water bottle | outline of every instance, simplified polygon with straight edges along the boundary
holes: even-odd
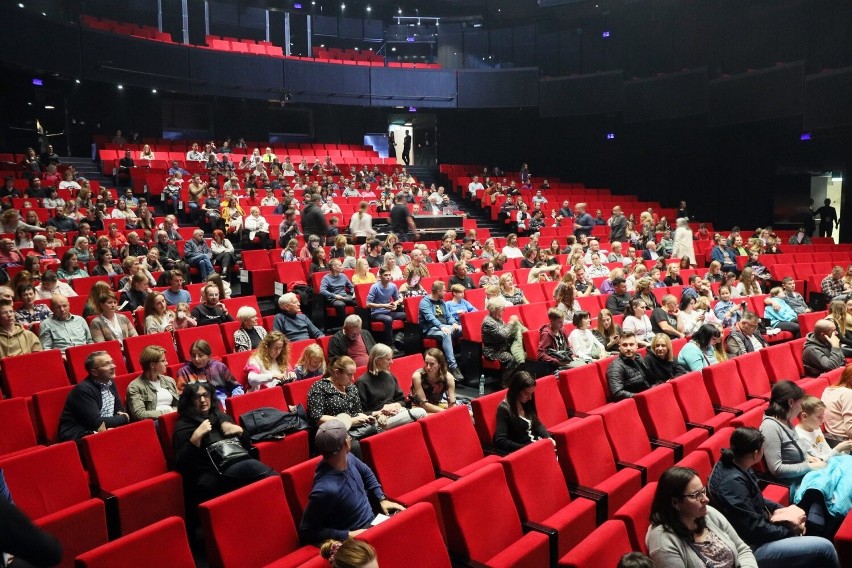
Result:
[[[485,377],[484,373],[480,375],[479,382],[479,395],[481,396],[485,394]]]

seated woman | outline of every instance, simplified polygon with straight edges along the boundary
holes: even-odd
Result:
[[[422,408],[428,413],[437,413],[457,404],[455,392],[455,379],[449,371],[445,356],[441,350],[436,348],[429,348],[424,355],[424,366],[412,374],[412,384],[410,398],[412,405]]]
[[[82,268],[79,265],[78,257],[76,252],[74,249],[70,249],[63,254],[63,256],[60,267],[57,271],[58,278],[66,280],[88,277],[88,273]]]
[[[258,346],[256,351],[249,359],[244,370],[247,375],[250,392],[277,386],[295,380],[295,374],[289,370],[289,351],[290,343],[281,332],[273,331],[263,337]]]
[[[508,381],[509,375],[523,360],[518,360],[512,349],[513,345],[522,342],[521,334],[523,328],[517,315],[512,315],[507,323],[503,321],[504,304],[498,300],[490,299],[485,303],[488,314],[481,323],[482,345],[482,356],[489,360],[498,361],[503,372],[504,384]]]
[[[705,317],[704,313],[696,310],[697,298],[688,296],[683,296],[680,301],[679,306],[680,317],[683,324],[683,333],[687,336],[694,334],[704,323]]]
[[[98,264],[92,270],[92,276],[113,276],[117,274],[123,274],[122,268],[113,264],[112,262],[113,256],[112,250],[108,248],[102,248],[97,251],[96,256]]]
[[[512,272],[506,272],[500,276],[499,282],[501,293],[506,300],[513,305],[529,304],[529,302],[525,297],[522,289],[516,286]]]
[[[494,444],[497,449],[506,452],[512,452],[541,439],[548,439],[555,444],[545,427],[538,418],[535,401],[535,380],[527,371],[518,371],[511,376],[506,394],[504,399],[497,408],[495,425]]]
[[[291,238],[287,243],[281,253],[281,257],[284,262],[291,262],[299,260],[298,255],[298,249],[299,243],[297,239]]]
[[[376,276],[370,270],[369,264],[366,258],[358,258],[355,264],[355,272],[352,278],[352,282],[354,285],[370,283],[376,283]]]
[[[763,293],[760,282],[751,267],[745,267],[740,274],[739,281],[732,290],[732,297],[738,297],[752,296],[764,294]]]
[[[179,418],[176,424],[173,439],[177,471],[181,473],[187,493],[188,502],[192,504],[201,502],[266,477],[277,475],[270,467],[248,456],[218,471],[208,452],[210,446],[227,439],[237,439],[246,451],[250,446],[249,441],[242,428],[235,424],[233,419],[222,411],[216,401],[216,395],[213,385],[204,381],[189,383],[181,394],[178,403]]]
[[[257,349],[267,334],[266,330],[259,324],[257,311],[252,306],[243,306],[238,309],[236,316],[237,321],[240,323],[240,327],[234,332],[235,352],[242,352]]]
[[[715,568],[757,568],[758,564],[751,549],[740,537],[722,513],[710,506],[707,492],[697,472],[690,468],[675,466],[665,471],[659,480],[651,507],[650,526],[646,538],[649,554],[657,567],[674,567],[711,566]]]
[[[761,462],[764,456],[764,436],[756,429],[748,427],[739,427],[731,434],[730,447],[724,449],[709,478],[707,488],[710,498],[741,538],[752,550],[759,565],[838,568],[840,564],[832,542],[817,536],[804,536],[806,523],[799,515],[795,520],[789,520],[789,513],[797,513],[790,507],[785,507],[764,498],[752,467]],[[785,522],[773,522],[773,519],[785,519]]]
[[[250,247],[264,249],[270,248],[269,232],[270,232],[269,224],[263,216],[261,216],[259,207],[252,205],[249,216],[245,218],[245,230],[247,233],[247,239]]]
[[[402,298],[417,297],[427,296],[430,293],[421,285],[421,275],[416,271],[412,270],[404,282],[399,287],[399,293]]]
[[[478,284],[480,288],[484,288],[488,286],[499,286],[499,277],[494,273],[495,271],[494,263],[488,260],[481,265],[482,273]]]
[[[538,361],[549,364],[552,374],[562,369],[579,366],[585,363],[574,358],[567,336],[564,331],[564,318],[561,311],[555,308],[549,308],[548,313],[549,323],[544,325],[540,329],[540,337],[537,350]]]
[[[452,298],[446,302],[449,309],[456,317],[460,321],[459,315],[462,313],[467,313],[477,311],[477,308],[472,305],[469,301],[465,299],[465,294],[466,290],[464,286],[460,284],[455,284],[450,287]]]
[[[586,363],[604,358],[608,355],[605,346],[595,337],[590,328],[590,317],[588,312],[584,311],[576,311],[574,315],[572,322],[575,327],[571,332],[568,337],[569,344],[575,358]]]
[[[843,353],[844,357],[852,357],[852,328],[848,327],[846,323],[846,317],[847,313],[846,306],[846,302],[841,299],[831,301],[828,307],[828,315],[826,319],[832,320],[835,324],[837,332],[837,336],[840,342],[840,348]]]
[[[654,338],[651,321],[646,312],[648,308],[647,304],[641,299],[632,299],[630,303],[629,315],[625,317],[621,328],[623,332],[632,331],[636,336],[639,347],[647,347]]]
[[[130,278],[130,286],[128,290],[122,292],[120,298],[120,303],[123,311],[133,311],[143,309],[147,300],[149,293],[149,280],[143,273],[138,272]]]
[[[98,342],[117,340],[122,341],[126,338],[138,335],[132,322],[125,315],[118,313],[118,309],[119,305],[117,295],[111,291],[100,296],[97,301],[101,312],[90,322],[90,329],[93,341]]]
[[[386,252],[383,257],[382,268],[387,268],[391,273],[391,280],[402,280],[403,276],[402,272],[399,266],[397,266],[395,254],[392,252]]]
[[[825,435],[829,445],[834,446],[844,441],[852,440],[852,366],[847,366],[835,383],[823,390],[822,399],[826,406],[825,415]]]
[[[309,421],[314,428],[327,421],[337,419],[346,425],[352,439],[352,453],[360,458],[360,449],[359,440],[377,433],[376,423],[375,419],[364,413],[358,391],[354,384],[356,364],[350,357],[343,355],[334,360],[330,369],[330,376],[317,381],[310,387],[307,396],[308,406],[307,411]]]
[[[605,351],[609,353],[617,353],[619,350],[619,343],[621,331],[620,327],[615,323],[611,311],[607,309],[601,309],[598,315],[598,321],[596,329],[592,330],[592,333],[599,343],[605,347]]]
[[[427,413],[422,407],[406,408],[405,396],[401,390],[396,377],[389,371],[393,358],[393,350],[388,346],[378,342],[371,350],[369,355],[366,373],[357,380],[356,384],[363,411],[373,417],[380,430],[388,430],[425,417]]]
[[[144,307],[145,321],[145,333],[149,334],[174,331],[174,312],[168,309],[168,304],[165,297],[162,293],[156,292],[149,295],[146,300]]]
[[[636,287],[634,291],[634,298],[643,300],[648,308],[648,309],[652,310],[659,307],[659,302],[652,291],[652,281],[650,277],[643,277],[636,280]]]
[[[324,376],[326,369],[326,362],[325,355],[322,348],[317,343],[306,347],[302,353],[294,368],[295,380],[300,380]]]
[[[659,384],[670,380],[685,373],[685,370],[674,360],[671,340],[667,334],[660,333],[655,335],[648,346],[648,350],[643,360],[646,375],[648,382],[652,385]]]
[[[157,419],[161,415],[177,411],[179,394],[175,382],[171,377],[165,375],[167,367],[167,361],[165,349],[155,344],[145,347],[140,355],[139,361],[142,374],[127,386],[127,407],[131,420]]]
[[[27,330],[35,323],[39,323],[52,315],[50,308],[44,304],[35,303],[36,299],[36,294],[34,286],[30,283],[24,283],[17,287],[17,297],[22,302],[22,306],[15,312],[15,321],[20,324]]]
[[[216,396],[217,402],[224,406],[224,399],[229,397],[244,394],[243,389],[226,365],[219,361],[212,359],[212,348],[206,340],[197,340],[191,346],[189,360],[177,371],[176,384],[179,392],[183,392],[184,388],[189,384],[201,381],[209,383],[213,388]]]
[[[212,262],[214,266],[220,266],[222,269],[222,273],[226,279],[230,277],[232,268],[236,263],[236,255],[233,245],[230,240],[226,239],[223,231],[218,229],[213,231],[212,238],[210,244],[210,249],[213,255]]]
[[[328,565],[332,568],[378,568],[376,551],[371,545],[363,541],[351,537],[342,542],[332,540],[328,540],[321,545],[320,550],[320,556],[327,561]]]
[[[677,363],[684,368],[687,372],[700,370],[718,362],[714,346],[722,341],[722,335],[718,327],[712,324],[703,324],[693,335],[691,339],[681,350],[677,359]]]
[[[308,274],[310,278],[315,273],[321,273],[330,271],[326,258],[325,248],[319,247],[312,252],[312,261],[310,265]]]

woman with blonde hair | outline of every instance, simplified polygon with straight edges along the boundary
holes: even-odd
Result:
[[[566,283],[564,279],[557,288],[559,294],[556,299],[557,303],[556,309],[561,313],[566,321],[571,321],[575,312],[581,309],[580,305],[576,297],[576,293],[573,284],[573,274],[569,272],[566,276],[572,275],[572,283]]]
[[[294,367],[295,380],[300,380],[324,376],[326,369],[326,362],[325,355],[321,347],[317,344],[312,344],[305,348]]]
[[[293,238],[288,241],[286,246],[281,253],[281,257],[284,262],[290,262],[299,260],[298,255],[298,247],[299,243],[297,239]]]
[[[403,276],[401,269],[396,264],[396,258],[394,252],[386,252],[384,255],[382,264],[381,269],[386,269],[390,271],[392,280],[402,280]]]
[[[514,305],[528,304],[530,302],[525,298],[523,290],[515,285],[514,277],[511,272],[507,272],[500,276],[499,283],[502,296],[511,304]]]
[[[162,293],[156,292],[149,295],[146,299],[144,308],[145,322],[145,333],[150,334],[174,331],[174,313],[168,308],[168,304],[165,297]]]
[[[405,409],[405,394],[401,391],[397,378],[389,371],[393,356],[393,352],[390,347],[382,343],[377,343],[370,351],[367,366],[367,371],[357,380],[356,384],[364,413],[373,416],[380,430],[388,430],[425,417],[427,412],[421,407]]]
[[[330,259],[338,258],[342,260],[345,256],[345,247],[347,243],[347,239],[345,235],[339,235],[334,238],[334,242],[333,246],[330,251]]]
[[[679,264],[675,263],[671,263],[667,265],[666,270],[667,275],[664,279],[665,286],[673,286],[677,285],[682,286],[684,281],[680,275],[680,268]]]
[[[609,309],[602,309],[598,314],[597,327],[591,332],[595,337],[604,347],[607,352],[617,352],[619,349],[619,342],[621,331],[620,327],[614,322],[613,315]]]
[[[763,293],[759,279],[755,277],[754,270],[750,267],[746,266],[742,271],[740,275],[738,284],[732,289],[732,296],[737,297],[761,295]]]
[[[155,420],[161,415],[176,412],[179,394],[174,379],[166,375],[167,365],[166,350],[158,345],[149,345],[140,354],[139,363],[142,371],[139,377],[128,385],[126,393],[128,413],[133,421],[148,419]]]
[[[289,368],[289,361],[290,343],[280,331],[272,331],[264,336],[260,342],[255,353],[249,359],[244,369],[247,376],[250,392],[277,386],[295,380],[296,376]]]
[[[493,260],[495,256],[500,253],[496,249],[495,242],[493,238],[489,238],[484,242],[483,249],[480,254],[480,258],[487,260]]]
[[[357,260],[356,255],[356,251],[355,246],[351,244],[344,245],[344,256],[341,267],[342,270],[348,270],[355,269]]]
[[[378,568],[377,556],[374,548],[369,544],[363,541],[350,538],[342,542],[329,540],[322,544],[320,551],[321,556],[328,561],[331,568]]]
[[[644,301],[650,310],[652,310],[659,307],[659,302],[652,291],[652,280],[648,277],[643,277],[636,280],[636,287],[634,291],[634,298],[640,299]]]
[[[356,260],[355,267],[355,272],[351,279],[353,284],[357,285],[360,284],[374,283],[377,281],[375,274],[370,271],[369,263],[366,258],[360,258]],[[386,253],[392,255],[394,253]]]
[[[87,317],[100,314],[101,310],[98,300],[101,296],[113,291],[109,283],[104,281],[99,281],[94,283],[90,290],[89,295],[83,310],[83,316]]]
[[[845,357],[852,357],[852,329],[846,325],[846,317],[847,313],[846,306],[846,302],[842,300],[832,300],[828,307],[828,315],[826,319],[829,319],[835,323],[837,331],[837,336],[840,341],[840,347]]]

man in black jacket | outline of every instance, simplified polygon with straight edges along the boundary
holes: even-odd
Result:
[[[345,319],[342,329],[333,335],[329,343],[328,354],[330,362],[341,356],[346,355],[352,358],[358,366],[366,365],[369,354],[376,343],[370,332],[362,329],[362,321],[360,316],[352,314]]]
[[[309,202],[305,206],[301,216],[302,232],[306,235],[317,235],[320,239],[323,245],[328,231],[328,224],[322,211],[321,206],[322,197],[318,194],[314,194],[309,198]]]
[[[61,441],[77,440],[85,436],[127,424],[131,421],[124,408],[113,381],[116,375],[116,366],[111,356],[105,351],[95,351],[88,355],[85,366],[88,376],[74,387],[68,396],[60,418],[59,437]]]
[[[613,400],[617,401],[629,398],[633,398],[635,394],[649,389],[650,385],[647,379],[641,360],[636,353],[638,343],[635,334],[631,332],[622,332],[619,341],[619,347],[620,355],[610,363],[606,373],[608,384]]]

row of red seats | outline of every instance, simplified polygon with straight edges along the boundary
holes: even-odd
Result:
[[[81,25],[91,28],[119,34],[128,35],[140,38],[172,43],[173,39],[169,33],[163,32],[154,26],[148,26],[131,23],[125,23],[107,19],[102,19],[94,16],[86,15],[80,15],[80,21]]]

